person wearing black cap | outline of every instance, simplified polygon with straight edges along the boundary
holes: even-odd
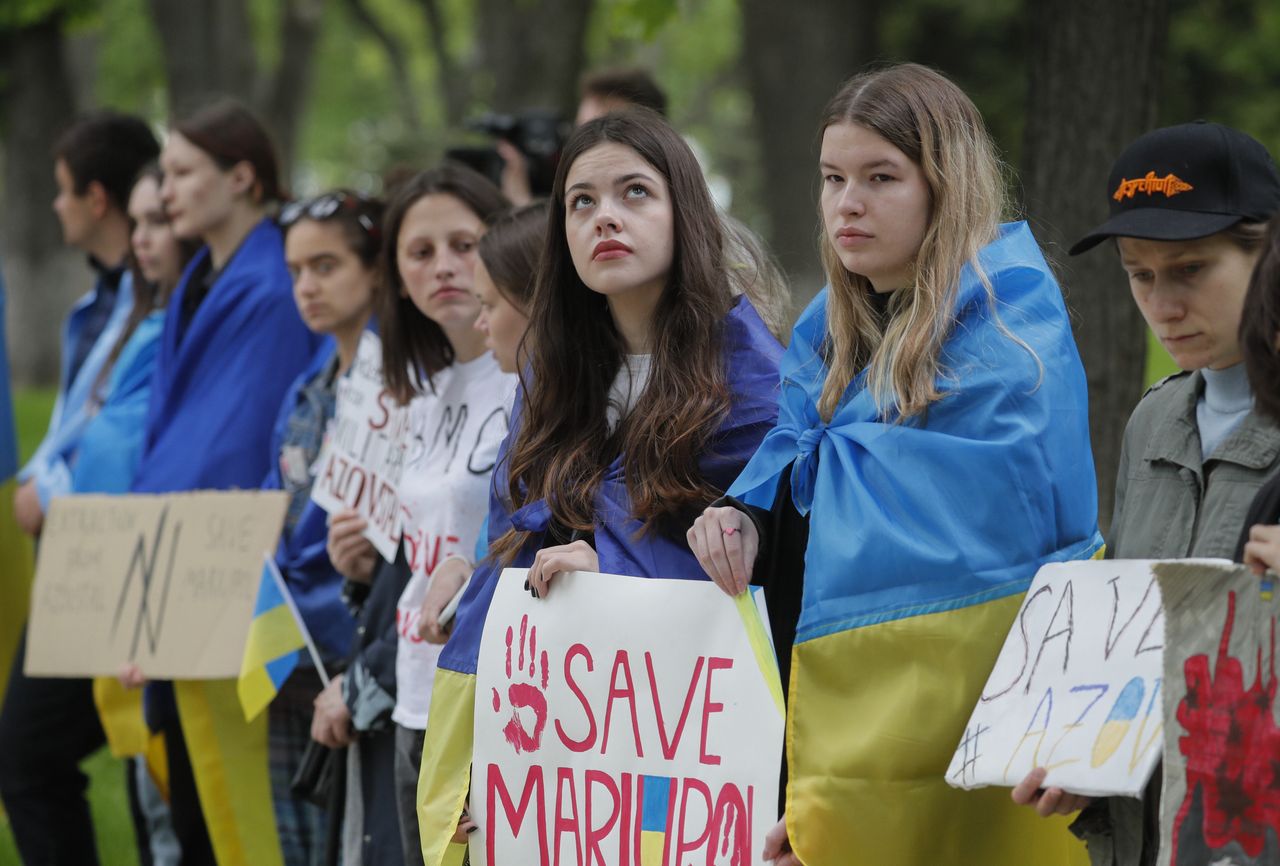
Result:
[[[1266,149],[1247,134],[1218,124],[1198,122],[1155,130],[1140,137],[1119,156],[1108,179],[1110,218],[1071,248],[1073,256],[1113,238],[1134,299],[1150,327],[1183,371],[1156,384],[1146,393],[1129,420],[1122,445],[1108,552],[1114,558],[1231,557],[1236,548],[1242,516],[1258,489],[1280,466],[1280,425],[1257,410],[1242,360],[1239,332],[1246,289],[1260,253],[1267,220],[1280,208],[1280,178]],[[1014,801],[1034,806],[1041,815],[1066,814],[1085,808],[1071,829],[1088,843],[1092,863],[1110,866],[1143,866],[1154,863],[1159,847],[1160,774],[1155,774],[1143,799],[1114,797],[1092,801],[1057,788],[1041,789],[1046,771],[1037,768],[1013,790]]]

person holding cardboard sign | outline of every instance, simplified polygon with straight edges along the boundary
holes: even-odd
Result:
[[[786,814],[762,856],[788,866],[875,862],[900,864],[1070,862],[1072,845],[1010,804],[1002,791],[956,792],[943,780],[956,744],[1032,577],[1045,562],[1091,557],[1100,549],[1084,376],[1059,288],[1026,224],[1005,222],[1004,171],[976,106],[954,83],[928,68],[907,64],[858,75],[838,90],[823,116],[821,158],[822,257],[829,283],[798,321],[785,360],[779,422],[730,490],[736,499],[706,510],[688,532],[689,543],[714,581],[732,595],[761,578],[775,595],[803,591],[791,663]]]
[[[1110,238],[1127,275],[1132,295],[1149,326],[1183,371],[1151,387],[1129,418],[1121,453],[1108,555],[1125,559],[1230,558],[1237,547],[1241,515],[1266,479],[1280,469],[1280,424],[1256,408],[1240,350],[1241,313],[1250,276],[1261,252],[1267,219],[1280,208],[1280,176],[1264,146],[1244,132],[1216,124],[1196,122],[1154,130],[1138,138],[1116,158],[1107,185],[1109,219],[1072,246],[1071,254],[1083,253]],[[1114,797],[1091,801],[1055,787],[1041,790],[1042,768],[1029,774],[1013,791],[1013,799],[1043,814],[1068,814],[1084,808],[1072,828],[1087,841],[1092,861],[1103,866],[1146,866],[1158,857],[1161,776],[1158,769],[1143,799]]]
[[[523,373],[510,438],[500,458],[489,509],[490,556],[478,567],[458,610],[457,623],[437,670],[419,788],[419,815],[425,863],[436,866],[447,852],[466,796],[472,733],[457,713],[474,701],[476,658],[489,604],[504,566],[530,567],[530,588],[545,596],[560,571],[589,570],[648,577],[706,579],[677,527],[718,495],[754,451],[775,417],[776,363],[782,350],[746,297],[736,297],[727,271],[723,230],[694,155],[665,121],[650,110],[632,109],[592,120],[575,130],[561,158],[552,194],[546,239],[530,306],[529,366]]]

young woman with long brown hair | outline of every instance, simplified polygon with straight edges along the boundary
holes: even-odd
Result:
[[[441,657],[423,766],[421,821],[426,862],[434,864],[444,852],[465,797],[470,753],[443,752],[451,709],[471,699],[480,633],[499,573],[506,566],[528,567],[533,595],[545,596],[559,571],[588,570],[647,577],[706,579],[682,536],[686,520],[722,493],[774,420],[778,345],[746,298],[735,297],[726,269],[723,231],[695,157],[661,116],[637,108],[594,120],[577,129],[566,146],[554,183],[547,232],[530,311],[528,370],[523,375],[508,448],[496,471],[489,520],[490,556],[478,568],[459,610],[457,628]]]

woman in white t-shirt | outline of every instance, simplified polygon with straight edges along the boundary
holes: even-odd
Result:
[[[427,642],[421,633],[421,609],[428,587],[438,582],[458,590],[472,570],[475,547],[487,509],[489,481],[500,443],[505,438],[516,377],[503,372],[474,325],[481,306],[472,291],[478,244],[487,220],[507,205],[498,190],[479,174],[460,166],[446,165],[421,173],[403,186],[387,210],[384,283],[377,301],[386,389],[401,405],[410,405],[410,443],[399,492],[404,516],[403,545],[398,562],[374,568],[367,606],[378,612],[377,622],[365,621],[360,636],[368,641],[368,673],[355,679],[368,683],[386,682],[387,644],[394,640],[394,781],[385,777],[385,762],[370,754],[367,764],[378,777],[361,780],[382,793],[393,784],[404,863],[422,863],[414,806],[423,738],[439,646]],[[362,537],[363,522],[351,514],[333,518],[329,546],[346,550],[352,562],[369,561]],[[358,719],[360,696],[346,696]]]

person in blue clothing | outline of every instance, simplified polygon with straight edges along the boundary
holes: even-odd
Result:
[[[276,556],[277,565],[326,666],[339,664],[348,653],[356,625],[342,596],[344,579],[334,568],[326,552],[327,514],[310,499],[316,464],[329,422],[334,416],[339,378],[351,368],[361,336],[371,318],[381,238],[382,202],[346,189],[289,204],[281,213],[286,262],[294,281],[294,298],[304,323],[315,333],[332,337],[294,384],[280,409],[272,442],[273,466],[264,487],[283,490],[290,496],[283,534]],[[324,809],[292,795],[291,786],[311,737],[313,705],[322,691],[322,681],[313,666],[304,661],[284,683],[268,708],[268,744],[273,802],[286,866],[320,863],[325,850],[328,822]]]
[[[259,487],[273,466],[271,439],[274,422],[287,391],[316,353],[321,340],[304,326],[293,300],[293,285],[285,262],[282,233],[271,212],[284,196],[273,147],[263,125],[238,103],[222,100],[173,125],[160,160],[165,173],[160,195],[176,235],[203,242],[168,305],[161,334],[141,457],[132,491],[148,493]],[[173,817],[185,864],[203,864],[262,851],[270,859],[276,847],[274,816],[268,802],[258,802],[266,788],[265,728],[243,722],[233,681],[180,681],[148,684],[145,702],[148,723],[165,734]],[[138,682],[135,670],[123,678]]]
[[[54,173],[59,192],[53,203],[67,244],[87,254],[96,276],[94,288],[75,305],[64,324],[58,396],[45,438],[18,477],[20,484],[14,499],[15,518],[26,533],[38,535],[51,498],[72,492],[72,467],[107,358],[116,344],[134,303],[132,280],[125,267],[131,229],[125,207],[138,170],[158,154],[158,145],[148,126],[139,118],[103,111],[76,122],[61,136],[54,150]],[[25,635],[16,654],[0,718],[0,791],[20,855],[27,863],[94,864],[98,862],[90,813],[84,794],[87,782],[77,765],[104,742],[88,680],[36,679],[23,675]]]

